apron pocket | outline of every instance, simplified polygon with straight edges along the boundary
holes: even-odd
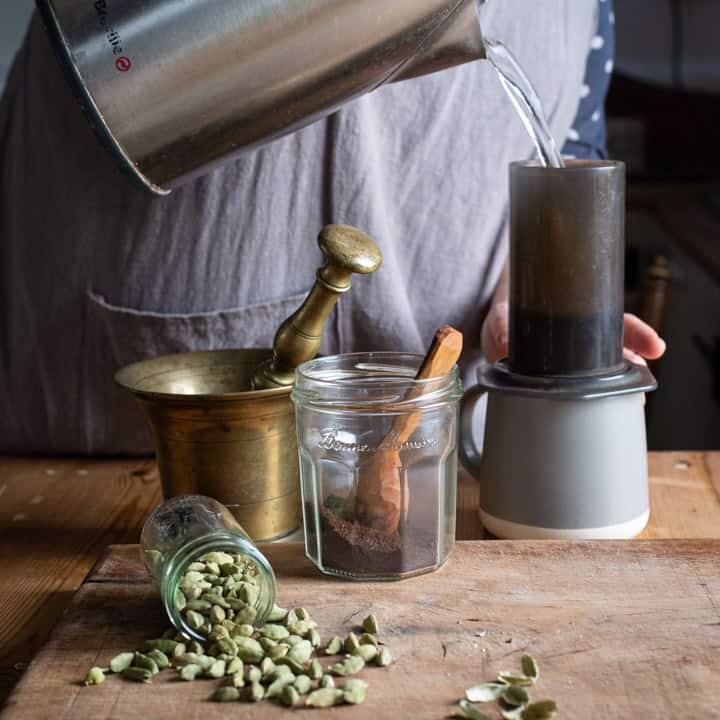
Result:
[[[281,322],[298,308],[307,292],[280,300],[237,308],[200,313],[184,314],[151,312],[113,305],[100,295],[88,291],[88,339],[85,371],[89,390],[86,404],[85,421],[88,452],[94,454],[145,454],[153,452],[154,446],[150,432],[145,422],[139,422],[140,411],[132,397],[113,382],[114,373],[125,365],[154,356],[200,350],[271,347],[275,333]]]

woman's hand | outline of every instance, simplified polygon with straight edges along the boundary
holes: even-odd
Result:
[[[625,313],[624,319],[624,352],[625,358],[636,364],[646,364],[646,360],[654,360],[660,358],[665,352],[666,344],[652,328],[635,315]],[[507,301],[493,303],[483,324],[481,336],[481,345],[484,356],[488,362],[493,363],[502,358],[507,356],[509,349],[509,305]]]

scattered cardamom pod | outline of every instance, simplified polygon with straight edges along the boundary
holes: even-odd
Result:
[[[241,695],[241,699],[250,702],[259,702],[264,698],[265,690],[259,682],[252,682],[248,687],[244,688]]]
[[[501,696],[503,701],[508,705],[516,707],[526,705],[530,700],[528,692],[522,686],[516,685],[511,685],[506,687],[506,689]]]
[[[120,673],[122,677],[128,680],[139,682],[150,683],[153,675],[151,671],[144,668],[131,666],[126,668]]]
[[[226,675],[234,675],[238,674],[242,675],[244,669],[244,665],[243,661],[239,657],[235,657],[227,663],[226,670]]]
[[[323,675],[319,681],[319,688],[335,688],[335,683],[334,678],[330,675]]]
[[[300,695],[304,695],[310,692],[312,685],[312,680],[309,676],[304,674],[299,674],[295,679],[293,685]]]
[[[341,687],[344,701],[349,704],[360,704],[365,700],[368,683],[359,679],[352,678],[346,681]]]
[[[86,686],[95,685],[101,684],[105,679],[105,675],[103,671],[100,667],[92,667],[88,672],[85,679],[84,683]]]
[[[281,703],[287,707],[291,707],[299,703],[300,699],[300,694],[296,688],[292,685],[286,685],[279,694],[278,698]]]
[[[527,686],[531,686],[533,683],[532,679],[525,676],[516,675],[512,673],[503,671],[503,672],[498,673],[498,680],[503,683],[510,685]]]
[[[157,668],[161,670],[170,667],[170,661],[166,654],[161,651],[162,650],[154,649],[145,654],[146,656],[156,663]]]
[[[346,658],[341,662],[331,665],[329,669],[332,674],[340,676],[346,676],[355,674],[361,671],[365,665],[365,661],[360,656],[346,656]]]
[[[470,720],[490,720],[490,718],[474,706],[470,701],[463,699],[458,703],[463,714],[462,717],[467,718]]]
[[[362,627],[363,632],[368,633],[375,635],[379,633],[379,627],[377,619],[374,614],[370,614],[363,620]]]
[[[279,677],[271,682],[267,687],[265,691],[265,698],[270,699],[274,697],[279,696],[284,687],[291,684],[295,681],[295,677],[291,672],[290,674]]]
[[[383,647],[380,651],[376,657],[374,661],[377,666],[383,667],[387,667],[392,663],[393,659],[390,651],[388,647]]]
[[[194,664],[188,664],[183,666],[180,670],[180,676],[182,680],[189,681],[193,681],[202,673],[203,669],[200,665]]]
[[[270,612],[267,618],[267,621],[273,623],[281,622],[285,621],[288,615],[288,610],[280,607],[275,604],[273,608]]]
[[[135,655],[133,652],[126,652],[124,653],[120,653],[111,660],[109,665],[110,669],[113,673],[120,673],[125,669],[132,665]]]
[[[557,711],[557,704],[551,700],[543,700],[527,705],[523,710],[520,716],[523,720],[548,720]]]
[[[495,701],[501,697],[506,690],[508,690],[508,685],[504,683],[484,683],[469,688],[465,691],[466,699],[471,702],[478,703],[485,703]]]
[[[133,667],[143,668],[149,670],[154,675],[159,674],[159,667],[152,658],[142,653],[136,652],[133,662]]]
[[[320,708],[325,708],[334,706],[340,704],[344,701],[344,694],[342,690],[331,687],[322,687],[310,693],[305,702],[306,706]]]
[[[239,700],[240,694],[237,688],[230,686],[221,686],[216,689],[211,697],[211,700],[217,702],[231,702]]]
[[[325,655],[334,655],[339,654],[343,646],[343,641],[340,637],[334,636],[328,643],[325,649]]]
[[[253,639],[240,636],[236,638],[237,654],[244,662],[254,663],[259,662],[264,658],[265,652],[259,642]]]
[[[316,680],[320,680],[323,675],[323,669],[321,664],[318,659],[313,659],[310,664],[308,672],[311,679]]]
[[[260,682],[262,678],[262,673],[259,667],[251,665],[246,668],[245,673],[245,678],[247,682],[251,684],[253,683]]]
[[[287,654],[287,658],[302,664],[309,661],[313,651],[313,647],[309,640],[302,640],[301,642],[297,643],[291,647]]]
[[[375,659],[378,654],[378,649],[373,645],[359,645],[351,654],[362,657],[365,662],[368,663]]]
[[[351,631],[344,642],[344,649],[346,653],[350,654],[361,645],[356,635]]]
[[[524,654],[521,659],[521,663],[523,674],[535,682],[539,679],[539,668],[537,663],[533,657],[527,654]]]
[[[206,677],[216,678],[220,678],[225,675],[226,663],[222,660],[216,660],[203,672]]]
[[[370,633],[364,633],[359,637],[359,641],[361,645],[366,644],[373,645],[378,648],[378,642],[374,635]]]

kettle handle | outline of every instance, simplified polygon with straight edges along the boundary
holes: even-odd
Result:
[[[486,391],[482,386],[476,385],[465,392],[461,400],[460,409],[459,439],[458,450],[460,459],[464,467],[473,475],[477,472],[482,453],[478,448],[473,437],[472,421],[477,404]]]

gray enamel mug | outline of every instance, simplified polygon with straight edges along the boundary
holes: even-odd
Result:
[[[488,371],[479,370],[480,384],[467,391],[462,401],[459,448],[462,462],[480,484],[480,518],[485,528],[495,536],[511,539],[617,539],[635,537],[646,526],[649,515],[646,436],[642,388],[652,389],[654,380],[647,369],[633,367],[634,384],[627,378],[620,382],[624,387],[588,395],[570,391],[554,393],[534,388],[492,388]],[[484,439],[475,436],[472,420],[478,403],[488,393]]]

